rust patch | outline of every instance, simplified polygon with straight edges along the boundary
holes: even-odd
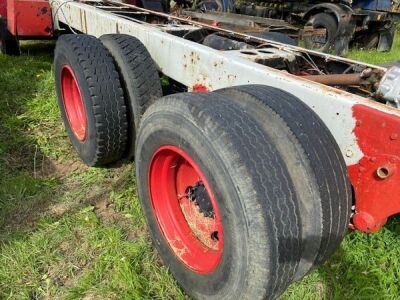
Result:
[[[188,200],[184,200],[180,202],[180,206],[183,214],[187,222],[195,237],[203,244],[207,247],[214,250],[218,250],[218,241],[214,241],[212,238],[212,233],[216,231],[217,226],[215,218],[206,217],[200,211],[198,206]]]

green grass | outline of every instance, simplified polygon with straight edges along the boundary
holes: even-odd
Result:
[[[348,56],[353,59],[370,63],[371,64],[385,64],[389,62],[396,61],[400,61],[400,27],[399,27],[395,38],[393,47],[391,51],[387,52],[379,52],[375,50],[359,50],[355,49],[351,49]]]
[[[30,51],[29,55],[18,57],[0,56],[0,169],[2,173],[0,180],[0,299],[105,299],[185,299],[184,295],[152,249],[135,190],[132,164],[112,169],[90,169],[82,165],[71,148],[61,122],[55,96],[52,69],[52,58],[53,44],[45,43],[25,44],[24,52]]]
[[[52,69],[52,43],[33,43],[24,45],[24,55],[20,57],[0,57],[0,295],[1,299],[187,299],[152,248],[136,193],[132,165],[125,165],[111,169],[100,169],[88,168],[80,163],[69,143],[61,122],[54,92]],[[377,233],[372,235],[350,232],[334,256],[323,266],[289,288],[281,299],[400,299],[400,219],[394,219]],[[350,57],[374,63],[383,63],[400,57],[400,43],[397,39],[395,47],[390,53],[351,51]]]

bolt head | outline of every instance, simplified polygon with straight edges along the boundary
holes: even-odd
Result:
[[[348,157],[352,157],[353,155],[353,151],[351,149],[347,149],[346,152],[346,156]]]

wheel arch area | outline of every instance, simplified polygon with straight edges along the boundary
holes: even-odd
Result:
[[[338,24],[340,24],[342,20],[346,19],[350,19],[352,14],[353,14],[353,10],[349,7],[345,5],[336,4],[330,3],[321,3],[323,4],[318,4],[313,6],[307,11],[306,12],[303,17],[303,20],[307,21],[310,17],[318,13],[326,13],[330,14],[334,16]]]

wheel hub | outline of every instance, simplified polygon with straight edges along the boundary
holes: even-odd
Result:
[[[217,201],[206,178],[194,160],[183,150],[175,146],[162,146],[155,153],[152,159],[149,174],[149,182],[152,205],[154,214],[165,239],[173,253],[189,268],[199,273],[204,274],[212,272],[220,263],[223,251],[223,227]]]
[[[207,191],[203,183],[204,182],[198,181],[194,187],[188,187],[187,190],[188,194],[187,196],[189,200],[194,202],[195,205],[199,207],[199,212],[200,212],[205,216],[203,217],[214,218],[214,211]]]

